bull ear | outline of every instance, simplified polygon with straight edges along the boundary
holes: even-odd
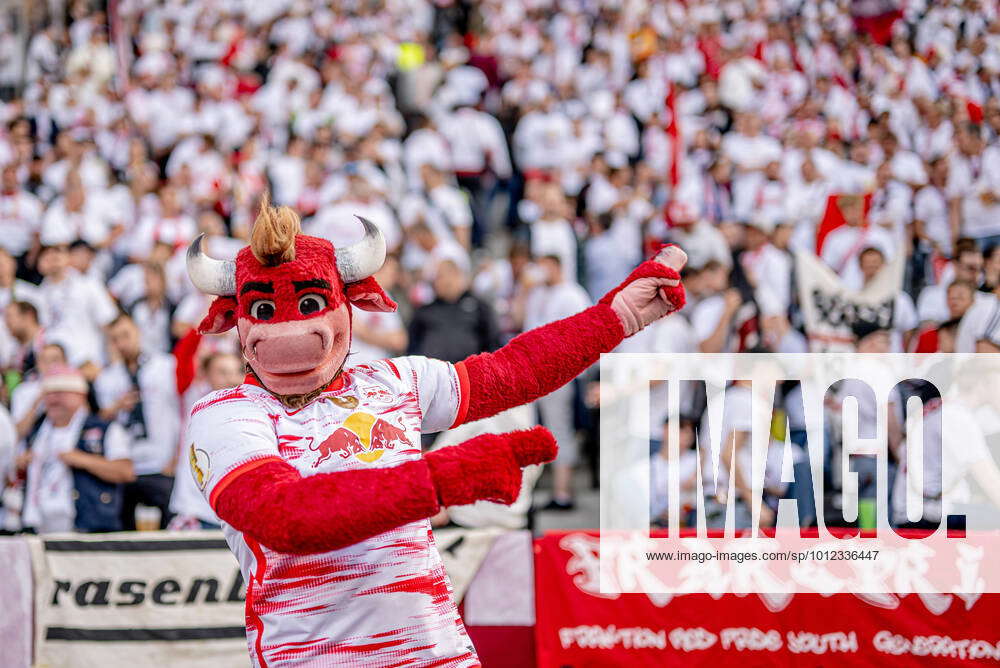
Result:
[[[379,312],[391,312],[396,310],[397,305],[385,292],[373,277],[369,277],[347,285],[345,290],[348,301],[353,305],[363,310]]]
[[[220,334],[234,327],[237,323],[236,313],[238,306],[236,298],[231,296],[222,296],[216,298],[210,306],[208,313],[199,325],[198,330],[200,334]]]

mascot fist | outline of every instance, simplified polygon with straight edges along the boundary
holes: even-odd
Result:
[[[687,262],[687,255],[676,245],[667,245],[660,250],[655,257],[640,264],[622,284],[601,299],[600,303],[609,304],[620,320],[626,337],[630,336],[656,320],[683,307],[685,300],[684,289],[680,282],[680,271]]]
[[[502,434],[484,434],[454,446],[444,447],[424,455],[442,506],[466,505],[480,499],[510,505],[517,499],[521,489],[521,468],[529,465],[546,463],[553,460],[557,453],[557,445],[551,433],[542,427]]]

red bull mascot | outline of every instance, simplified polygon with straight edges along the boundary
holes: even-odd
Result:
[[[187,440],[193,476],[218,516],[247,583],[246,622],[251,661],[256,668],[294,666],[479,666],[477,656],[461,621],[428,520],[442,507],[488,500],[511,504],[520,492],[521,467],[553,460],[557,450],[552,436],[542,428],[499,435],[488,434],[422,456],[419,435],[443,430],[530,402],[564,385],[631,334],[684,304],[678,273],[687,258],[679,248],[667,246],[596,305],[572,317],[524,333],[494,353],[479,354],[454,364],[415,355],[346,367],[351,340],[351,307],[390,312],[396,306],[372,277],[385,260],[385,243],[376,225],[362,219],[363,240],[336,250],[329,241],[300,234],[299,216],[288,207],[272,208],[265,198],[247,246],[231,262],[212,259],[204,253],[200,236],[188,249],[188,273],[199,290],[217,296],[199,329],[204,333],[221,333],[235,326],[250,371],[241,386],[209,394],[193,407]]]

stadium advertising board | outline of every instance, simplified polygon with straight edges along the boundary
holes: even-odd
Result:
[[[220,532],[117,534],[113,536],[57,535],[31,539],[35,577],[35,628],[36,666],[103,666],[170,665],[227,667],[246,666],[246,641],[244,623],[244,585],[239,569]]]
[[[1000,611],[1000,596],[993,594],[865,594],[844,592],[829,596],[813,593],[702,593],[681,595],[648,593],[609,594],[601,592],[598,559],[600,540],[596,532],[553,532],[535,541],[536,602],[536,655],[539,668],[557,668],[563,666],[621,666],[640,667],[732,665],[736,661],[750,661],[750,665],[828,665],[849,666],[896,665],[980,665],[1000,660],[1000,636],[994,620]],[[622,573],[641,580],[643,565],[634,561]]]

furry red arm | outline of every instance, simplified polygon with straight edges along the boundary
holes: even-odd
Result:
[[[407,523],[433,516],[440,508],[427,463],[420,459],[394,467],[325,473],[304,477],[290,464],[276,460],[243,473],[233,480],[218,497],[215,509],[220,518],[272,550],[287,553],[307,554],[340,549]]]
[[[453,426],[491,416],[513,407],[528,403],[565,385],[597,361],[601,353],[609,352],[624,339],[659,317],[683,307],[685,300],[684,288],[679,283],[679,270],[687,258],[677,247],[663,247],[655,258],[640,264],[622,284],[602,298],[598,304],[575,315],[523,333],[495,352],[474,355],[455,365],[463,391],[467,396]]]
[[[286,553],[306,554],[340,549],[402,525],[435,515],[442,505],[463,505],[482,499],[508,504],[515,502],[521,489],[521,467],[553,460],[557,448],[552,434],[540,427],[507,434],[483,434],[456,446],[443,447],[421,459],[393,467],[325,473],[304,477],[290,464],[276,459],[238,475],[220,492],[214,508],[221,519],[271,549]]]
[[[468,408],[462,422],[470,422],[494,415],[510,408],[528,403],[557,389],[570,381],[599,359],[601,353],[610,351],[624,339],[624,332],[621,320],[608,304],[598,304],[575,315],[523,333],[495,352],[474,355],[457,364],[456,369],[461,379],[464,375],[468,382],[463,384],[469,393]]]

